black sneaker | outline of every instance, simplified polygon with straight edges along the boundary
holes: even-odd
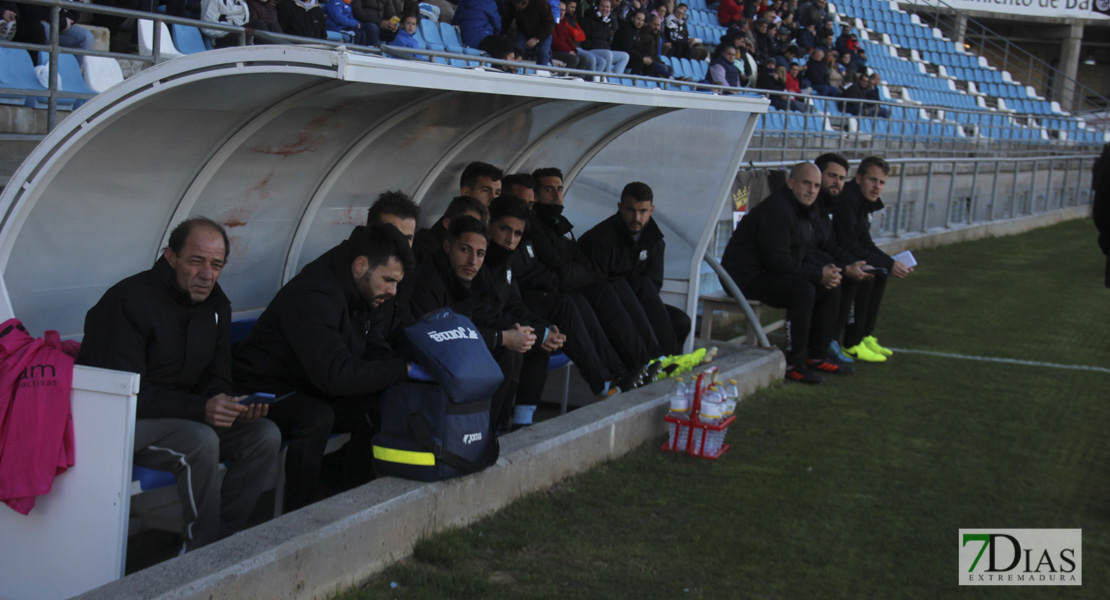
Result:
[[[619,378],[617,385],[622,392],[630,391],[642,385],[641,381],[645,375],[646,365],[634,371],[626,374]]]
[[[788,381],[810,384],[818,384],[824,382],[824,378],[809,368],[803,365],[792,367],[788,367],[784,379]]]
[[[854,368],[851,366],[831,358],[822,358],[818,359],[809,359],[806,361],[808,367],[814,370],[827,373],[842,374],[846,375],[854,373]]]
[[[643,379],[640,385],[643,386],[654,382],[661,369],[661,362],[655,359],[646,365]]]

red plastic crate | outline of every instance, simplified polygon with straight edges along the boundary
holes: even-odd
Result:
[[[709,432],[718,432],[724,430],[735,421],[735,415],[731,415],[716,426],[700,422],[696,416],[699,412],[702,394],[708,388],[710,379],[705,378],[705,375],[715,373],[717,368],[713,367],[698,375],[695,384],[695,391],[694,402],[689,412],[691,419],[682,419],[669,415],[664,417],[665,421],[676,425],[674,437],[668,440],[661,446],[661,450],[668,452],[684,452],[692,456],[715,460],[724,454],[731,446],[724,442],[716,454],[704,454],[705,441]],[[679,438],[684,430],[688,430],[685,447],[675,447]],[[695,436],[700,436],[699,444],[694,444]]]

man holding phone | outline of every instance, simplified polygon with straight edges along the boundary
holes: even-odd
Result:
[[[870,236],[872,214],[884,207],[880,196],[891,168],[882,158],[871,156],[861,161],[854,179],[846,184],[837,201],[833,214],[833,222],[837,243],[849,253],[866,261],[874,277],[863,282],[856,294],[852,312],[845,329],[843,350],[850,356],[868,362],[883,362],[894,353],[879,344],[873,333],[888,276],[903,278],[913,269],[894,259],[878,248]]]
[[[184,548],[189,551],[228,536],[245,527],[279,453],[280,433],[275,424],[264,418],[269,410],[265,404],[241,405],[245,397],[233,396],[230,344],[231,306],[217,282],[228,256],[229,243],[223,227],[201,216],[181,223],[170,234],[168,245],[152,268],[113,285],[87,314],[78,364],[139,373],[141,377],[136,413],[134,465],[174,472],[183,513]],[[219,463],[227,461],[227,470],[221,485]]]

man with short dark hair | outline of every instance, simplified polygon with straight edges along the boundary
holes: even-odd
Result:
[[[833,227],[833,215],[849,169],[849,164],[846,158],[837,153],[825,153],[813,161],[821,172],[821,190],[815,205],[817,210],[816,245],[825,249],[835,260],[835,264],[842,269],[843,276],[841,287],[840,307],[829,350],[835,359],[845,362],[855,362],[852,358],[843,352],[839,341],[849,319],[856,296],[864,282],[871,280],[874,276],[867,269],[866,260],[858,259],[839,246]]]
[[[452,220],[457,217],[465,215],[470,216],[484,223],[488,221],[489,217],[488,206],[477,199],[467,196],[458,196],[451,201],[441,218],[429,228],[425,228],[416,232],[412,248],[417,261],[421,262],[441,247],[447,236],[447,231]]]
[[[790,172],[785,186],[757,205],[741,220],[727,246],[721,264],[746,297],[786,310],[786,380],[812,384],[822,383],[825,379],[815,371],[843,374],[850,374],[853,368],[827,356],[836,319],[842,271],[826,253],[816,245],[817,211],[814,206],[820,189],[821,173],[813,163],[798,163]]]
[[[467,165],[460,177],[460,196],[467,196],[477,199],[488,209],[491,201],[501,193],[503,173],[501,169],[487,163],[475,161]]]
[[[646,183],[633,182],[626,185],[621,193],[617,213],[586,232],[579,241],[582,252],[591,258],[604,275],[613,282],[614,288],[626,306],[633,304],[632,299],[642,307],[660,348],[665,355],[680,354],[691,327],[691,321],[684,311],[663,303],[660,294],[663,282],[665,244],[662,231],[651,217],[654,211],[654,193]]]
[[[299,441],[291,438],[287,453],[287,477],[296,475],[286,499],[296,508],[312,501],[327,440],[331,432],[351,433],[352,438],[345,451],[345,485],[352,486],[370,479],[370,440],[377,425],[378,397],[387,387],[405,380],[411,366],[403,357],[375,355],[370,349],[388,347],[379,316],[380,307],[396,294],[397,285],[412,268],[414,262],[406,238],[392,225],[376,224],[355,230],[349,238],[310,263],[280,290],[235,351],[235,371],[240,385],[292,396],[274,404],[271,409],[285,433],[305,423],[327,423],[328,427],[314,426],[311,432],[300,432]]]
[[[421,213],[420,207],[406,194],[398,189],[381,193],[368,210],[367,226],[381,223],[393,225],[407,240],[411,248],[414,241],[416,225]]]
[[[880,196],[890,171],[889,165],[882,158],[871,156],[861,161],[854,179],[845,185],[836,202],[833,219],[834,229],[838,244],[852,255],[862,258],[873,268],[881,269],[873,272],[874,278],[864,282],[856,296],[852,315],[845,328],[844,349],[849,356],[869,362],[882,362],[894,353],[880,345],[873,334],[888,275],[903,278],[912,270],[903,263],[895,260],[877,247],[870,235],[871,215],[884,207]]]
[[[241,405],[242,397],[233,395],[230,343],[231,306],[217,282],[228,257],[227,234],[219,224],[202,217],[181,222],[171,233],[169,243],[152,268],[113,285],[87,314],[78,364],[141,374],[135,422],[134,464],[175,474],[182,511],[185,548],[191,551],[243,529],[276,461],[280,443],[279,429],[267,418],[267,405]],[[221,485],[218,464],[229,463]]]
[[[505,318],[492,310],[479,276],[487,256],[488,241],[486,228],[482,222],[468,215],[461,215],[452,219],[442,246],[423,259],[417,271],[415,284],[410,305],[414,315],[423,315],[443,307],[451,308],[456,313],[467,316],[475,325],[502,371],[504,380],[491,400],[491,426],[497,427],[504,408],[510,405],[515,395],[525,354],[538,342],[534,328]]]
[[[535,201],[534,180],[530,173],[520,172],[505,176],[502,181],[503,191],[503,195],[511,195],[525,200],[530,209]]]

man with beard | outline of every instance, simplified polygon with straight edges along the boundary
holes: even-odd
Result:
[[[863,283],[875,277],[867,270],[866,260],[858,260],[838,245],[833,228],[833,215],[838,197],[843,189],[849,166],[847,159],[841,155],[834,153],[827,153],[818,157],[814,162],[821,172],[821,190],[815,205],[817,210],[817,245],[825,248],[828,253],[836,259],[836,265],[842,269],[844,277],[841,286],[840,308],[829,351],[834,359],[849,363],[854,362],[852,358],[844,353],[839,341],[848,321],[851,317],[851,310],[857,293]]]
[[[821,173],[812,163],[800,163],[791,170],[785,186],[757,205],[742,219],[726,248],[721,263],[745,296],[786,310],[786,380],[811,384],[821,383],[825,379],[815,371],[844,374],[852,373],[852,367],[829,358],[827,352],[839,304],[841,272],[832,258],[816,246],[817,212],[814,206],[820,189]]]
[[[879,344],[873,333],[888,276],[903,278],[912,270],[903,263],[895,260],[877,247],[870,235],[871,215],[884,207],[880,196],[890,171],[889,165],[880,157],[868,157],[861,161],[854,179],[845,185],[837,200],[833,216],[834,231],[839,245],[854,256],[863,258],[873,269],[874,278],[863,283],[856,296],[851,317],[846,325],[844,337],[844,350],[850,357],[869,362],[883,362],[894,353]]]
[[[662,232],[652,218],[654,193],[646,183],[633,182],[626,185],[621,192],[617,213],[585,233],[580,240],[581,251],[590,258],[605,277],[613,283],[625,306],[638,303],[642,307],[659,346],[666,355],[680,354],[691,327],[691,319],[683,310],[665,304],[660,295],[663,281],[665,243]]]
[[[234,352],[237,384],[244,389],[266,390],[277,395],[294,394],[272,405],[269,416],[283,429],[283,435],[296,424],[312,421],[311,416],[334,413],[334,425],[287,449],[287,473],[292,463],[300,466],[301,478],[288,484],[291,507],[310,503],[329,433],[351,433],[352,438],[344,452],[345,485],[353,486],[372,478],[370,442],[379,412],[378,397],[387,388],[406,379],[411,365],[399,356],[374,356],[370,349],[388,347],[381,329],[380,307],[396,294],[398,284],[414,265],[407,239],[392,225],[377,224],[358,229],[336,249],[331,250],[309,264],[281,289]]]

